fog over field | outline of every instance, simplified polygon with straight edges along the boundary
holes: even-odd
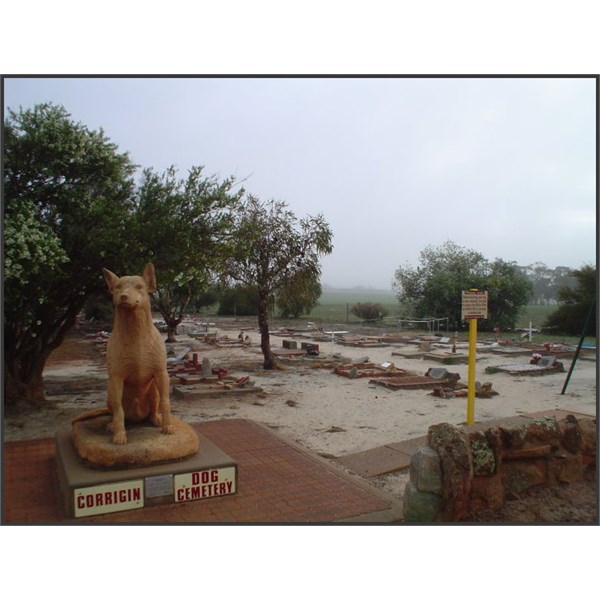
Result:
[[[428,245],[439,246],[448,240],[481,253],[488,260],[499,258],[525,265],[540,261],[549,265],[576,268],[595,261],[596,233],[595,168],[595,78],[393,77],[167,78],[34,78],[5,78],[5,112],[47,101],[62,105],[79,121],[94,129],[101,128],[136,164],[162,171],[174,164],[183,176],[192,165],[204,165],[206,175],[235,176],[247,191],[264,200],[283,200],[298,217],[323,213],[334,234],[334,253],[322,258],[323,283],[340,289],[358,285],[389,290],[395,269],[404,264],[416,265],[421,251]]]

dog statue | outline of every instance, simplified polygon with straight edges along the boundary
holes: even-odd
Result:
[[[164,342],[152,319],[149,293],[156,291],[156,278],[153,263],[147,263],[142,276],[127,276],[119,277],[107,269],[102,270],[113,301],[115,311],[112,331],[107,344],[108,407],[99,411],[91,411],[75,418],[73,422],[104,414],[112,414],[112,420],[109,426],[114,444],[125,444],[127,440],[125,421],[140,422],[148,419],[166,434],[172,434],[174,429],[170,406],[169,389],[170,383],[167,371],[167,356]]]

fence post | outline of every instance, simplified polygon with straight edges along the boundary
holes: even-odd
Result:
[[[566,379],[561,392],[561,395],[564,395],[571,376],[573,370],[581,349],[584,339],[586,335],[589,324],[596,302],[596,298],[594,298],[587,316],[582,332],[576,351],[574,356]]]

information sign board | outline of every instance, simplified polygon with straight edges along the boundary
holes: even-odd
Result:
[[[488,315],[488,292],[486,291],[474,290],[462,291],[461,319],[465,321],[475,319],[487,319]]]

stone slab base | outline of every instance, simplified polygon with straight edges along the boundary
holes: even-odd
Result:
[[[253,385],[249,385],[245,387],[232,387],[228,389],[224,386],[212,386],[205,384],[191,384],[193,385],[177,386],[173,386],[173,399],[188,401],[200,400],[206,398],[216,398],[226,396],[249,394],[256,394],[264,392],[261,387]]]
[[[70,430],[57,432],[55,439],[56,461],[59,499],[64,517],[76,518],[141,508],[158,504],[184,502],[206,499],[237,493],[237,463],[203,435],[193,432],[199,439],[199,451],[191,457],[174,462],[122,469],[100,470],[88,467],[82,463],[73,445]]]
[[[174,432],[170,434],[163,434],[160,429],[148,423],[138,424],[126,424],[127,444],[120,445],[112,442],[112,434],[106,430],[111,420],[111,416],[101,416],[76,422],[72,426],[72,441],[77,453],[84,463],[91,467],[101,469],[128,468],[136,466],[144,466],[186,458],[196,453],[199,447],[199,440],[195,431],[186,423],[173,417]]]
[[[395,351],[397,352],[392,352],[392,356],[400,356],[407,359],[422,359],[424,354],[423,352],[413,352]]]
[[[455,354],[447,353],[425,353],[423,357],[426,360],[430,360],[440,362],[444,364],[468,364],[468,355]]]

